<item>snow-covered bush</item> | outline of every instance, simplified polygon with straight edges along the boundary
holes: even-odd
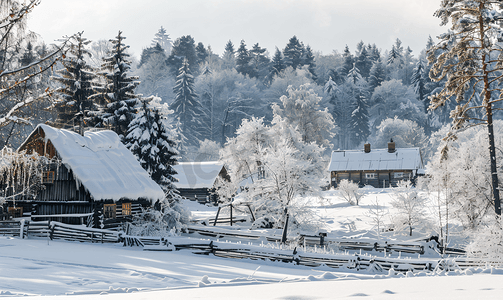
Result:
[[[425,221],[425,214],[424,207],[426,198],[418,193],[417,189],[408,181],[400,181],[393,190],[391,205],[396,209],[396,213],[392,216],[392,220],[395,226],[396,230],[400,231],[404,228],[408,228],[409,234],[411,237],[414,227]]]
[[[466,250],[469,257],[477,257],[487,259],[489,263],[493,260],[503,261],[503,228],[501,222],[501,218],[498,217],[491,225],[480,226],[478,230],[473,232],[472,233],[473,238],[471,243],[467,246]]]
[[[187,211],[177,202],[172,203],[170,206],[165,199],[161,204],[160,210],[152,208],[143,209],[141,213],[134,215],[129,227],[129,234],[136,236],[167,236],[172,235],[184,228],[184,227],[189,221],[190,217],[190,213]]]
[[[358,184],[353,182],[346,179],[340,181],[337,187],[337,190],[339,190],[341,195],[346,201],[352,205],[359,205],[359,201],[362,197],[363,195],[360,190]]]

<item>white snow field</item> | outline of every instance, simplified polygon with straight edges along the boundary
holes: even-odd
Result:
[[[285,263],[243,259],[228,259],[207,255],[197,255],[188,250],[174,251],[143,251],[141,247],[124,247],[120,244],[95,244],[33,238],[21,239],[17,237],[0,236],[0,297],[29,296],[44,299],[287,299],[291,300],[326,299],[503,299],[503,270],[490,268],[473,268],[461,271],[429,273],[421,272],[403,274],[394,272],[380,273],[331,268],[326,266],[314,268]],[[361,236],[372,227],[364,213],[371,201],[377,197],[384,202],[390,197],[386,190],[366,190],[367,195],[362,199],[360,207],[350,206],[337,196],[337,192],[326,192],[330,204],[318,208],[318,212],[335,236],[353,235]],[[216,209],[192,204],[190,206],[194,216],[209,217]]]

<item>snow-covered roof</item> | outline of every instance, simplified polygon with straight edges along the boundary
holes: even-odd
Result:
[[[45,134],[45,142],[51,141],[63,163],[73,172],[74,176],[89,192],[93,200],[103,200],[110,199],[115,201],[123,198],[134,199],[143,198],[155,200],[164,198],[164,193],[157,183],[152,180],[149,175],[141,166],[136,158],[121,142],[119,137],[115,132],[108,130],[93,132],[85,132],[83,136],[71,131],[54,128],[40,123],[34,132],[41,128]]]
[[[333,151],[328,169],[331,171],[366,171],[389,170],[415,170],[422,169],[423,165],[419,148],[396,148],[395,152],[389,153],[387,149],[373,149],[368,153],[366,153],[362,150],[357,150]]]
[[[181,189],[206,188],[211,189],[214,185],[217,178],[219,174],[222,170],[224,166],[222,162],[214,161],[208,162],[182,162],[177,165],[173,166],[177,174],[173,176],[179,180],[175,183],[176,187]]]

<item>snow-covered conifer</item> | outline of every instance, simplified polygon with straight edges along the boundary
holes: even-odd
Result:
[[[179,118],[181,125],[181,131],[190,145],[198,145],[202,137],[202,131],[206,129],[206,115],[201,104],[198,100],[198,96],[194,90],[194,78],[190,72],[188,60],[184,60],[179,72],[175,86],[173,90],[175,94],[175,98],[170,107],[174,112],[175,117]]]
[[[166,117],[162,115],[158,108],[160,100],[159,98],[152,96],[150,97],[141,99],[140,104],[136,107],[137,111],[134,119],[130,122],[126,139],[126,145],[137,158],[142,166],[150,175],[153,180],[160,185],[167,194],[175,190],[173,183],[175,180],[173,176],[176,173],[172,167],[177,161],[176,143],[172,139],[172,131],[167,122]]]
[[[159,44],[159,46],[163,49],[164,49],[166,56],[169,56],[171,54],[172,42],[172,41],[167,33],[167,32],[162,26],[154,36],[154,38],[152,41],[152,45],[153,47]]]
[[[88,112],[95,110],[94,102],[89,97],[94,93],[93,86],[93,81],[96,76],[95,70],[87,64],[85,57],[91,55],[85,47],[91,42],[83,37],[83,32],[80,32],[70,38],[70,48],[66,57],[61,61],[63,68],[54,72],[58,75],[52,77],[53,80],[62,84],[63,86],[54,90],[60,97],[54,105],[58,115],[54,125],[58,127],[69,128],[76,126],[82,127],[84,122],[83,118],[86,117]]]
[[[296,36],[293,36],[289,41],[288,43],[283,51],[284,60],[286,67],[291,66],[294,70],[303,65],[302,60],[302,54],[304,50],[304,46],[302,44],[298,39]]]
[[[115,39],[111,39],[112,46],[112,50],[109,56],[104,58],[101,69],[101,74],[105,80],[105,84],[94,88],[99,92],[92,97],[103,100],[105,108],[97,115],[101,121],[103,126],[109,127],[114,131],[123,139],[127,133],[129,124],[133,119],[135,112],[135,107],[138,103],[138,99],[140,95],[135,94],[135,89],[140,83],[137,76],[129,76],[131,62],[127,50],[128,47],[123,42],[125,38],[120,30]]]

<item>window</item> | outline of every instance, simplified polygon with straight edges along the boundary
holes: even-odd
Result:
[[[46,184],[50,184],[54,183],[55,177],[55,172],[53,171],[45,171],[47,172],[43,172],[43,174],[42,183]]]
[[[130,216],[132,214],[131,211],[131,203],[122,203],[122,215],[125,216]]]
[[[105,219],[115,219],[116,217],[116,204],[104,204],[103,214]]]
[[[376,179],[377,177],[377,173],[365,173],[365,178],[368,179]]]
[[[394,172],[394,178],[396,179],[400,179],[404,177],[404,173],[402,172]]]
[[[21,207],[8,207],[8,214],[12,216],[14,218],[18,218],[23,216],[23,208]]]

